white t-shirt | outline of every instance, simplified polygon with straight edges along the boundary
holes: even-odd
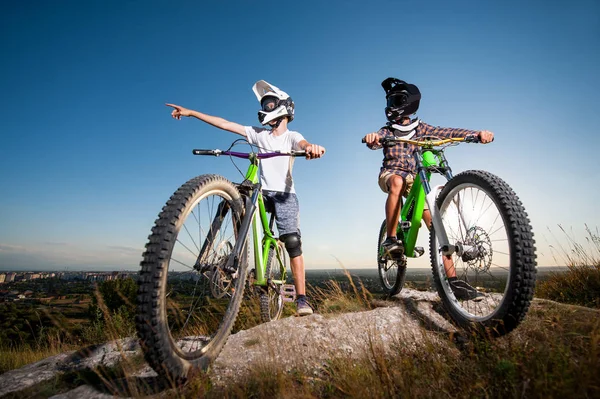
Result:
[[[275,157],[261,160],[260,178],[261,176],[262,189],[283,192],[295,193],[292,175],[293,157]],[[246,135],[249,142],[259,147],[259,153],[263,153],[277,151],[283,151],[300,150],[298,145],[304,138],[300,133],[288,130],[279,136],[274,136],[270,129],[257,127],[245,126]]]

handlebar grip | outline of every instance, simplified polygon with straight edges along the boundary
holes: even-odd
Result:
[[[397,144],[397,141],[391,138],[380,138],[379,142],[379,146],[380,145],[384,147],[391,147]],[[363,139],[361,139],[361,143],[366,143],[366,141],[363,137]]]
[[[218,155],[215,150],[196,149],[192,149],[194,150],[192,151],[194,155],[214,155],[214,156]]]
[[[471,135],[465,136],[465,140],[463,141],[470,143],[481,143],[481,140],[478,134],[474,134],[476,135]],[[494,140],[494,136],[491,141],[489,142],[493,142]]]
[[[464,137],[464,142],[471,143],[480,143],[480,139],[478,135],[476,134],[470,134]]]

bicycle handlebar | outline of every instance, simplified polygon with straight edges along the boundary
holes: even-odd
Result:
[[[207,155],[218,156],[222,155],[231,156],[239,158],[248,159],[252,154],[256,155],[258,159],[264,159],[276,157],[281,156],[291,156],[293,157],[306,156],[306,151],[281,151],[265,153],[246,153],[230,151],[225,151],[217,149],[193,149],[193,155]]]
[[[389,147],[397,144],[403,142],[415,145],[421,147],[430,147],[439,146],[450,143],[457,142],[480,143],[480,139],[478,135],[468,135],[464,137],[449,138],[445,139],[428,139],[414,140],[408,139],[401,137],[385,137],[380,139],[380,144],[385,147]],[[362,143],[366,143],[364,137],[361,141]]]

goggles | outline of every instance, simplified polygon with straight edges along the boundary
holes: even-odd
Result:
[[[396,108],[404,106],[408,103],[409,94],[406,90],[402,90],[402,91],[395,93],[391,94],[387,99],[387,107],[394,107]]]
[[[267,113],[272,111],[277,107],[279,103],[279,99],[273,96],[265,96],[261,101],[261,107],[262,111],[267,112]]]

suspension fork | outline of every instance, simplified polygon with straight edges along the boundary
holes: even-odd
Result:
[[[434,230],[439,243],[440,250],[443,255],[448,256],[452,255],[457,249],[455,245],[450,245],[446,230],[445,230],[439,210],[437,207],[436,197],[441,189],[439,186],[432,190],[426,173],[426,169],[423,165],[423,158],[420,150],[414,152],[414,156],[417,167],[417,172],[420,177],[422,185],[426,195],[426,201],[430,210]],[[441,158],[440,166],[446,168],[445,176],[448,180],[452,176],[451,171],[443,154],[438,154]]]
[[[443,151],[441,151],[437,154],[440,160],[440,166],[444,167],[445,172],[444,174],[448,182],[453,178],[453,174]],[[460,196],[457,195],[453,200],[453,201],[456,206],[459,217],[465,232],[468,230],[468,226],[463,214],[463,210],[460,204]],[[437,198],[437,193],[436,196]]]
[[[258,205],[257,210],[260,214],[255,214],[252,221],[252,231],[254,243],[255,279],[255,285],[264,285],[266,268],[266,263],[268,260],[268,249],[265,245],[266,242],[264,238],[261,242],[262,245],[258,245],[259,239],[259,231],[258,226],[259,218],[264,232],[266,227],[266,215],[264,211],[264,198],[261,194],[257,197]]]
[[[255,244],[259,242],[259,236],[258,227],[259,219],[262,226],[263,234],[260,247],[256,244],[254,248],[255,258],[255,285],[260,286],[267,286],[269,282],[267,278],[266,272],[268,265],[270,250],[274,251],[273,256],[275,256],[278,262],[283,280],[285,281],[286,271],[284,267],[284,263],[282,250],[273,234],[273,226],[275,219],[275,213],[271,211],[269,219],[264,204],[264,198],[261,194],[258,198],[258,208],[253,221],[252,228],[254,240]]]
[[[232,253],[229,257],[225,266],[225,271],[231,273],[237,272],[241,255],[246,244],[249,230],[257,208],[256,204],[260,190],[260,184],[258,187],[254,187],[249,197],[245,197],[245,214],[239,229],[238,237]]]

